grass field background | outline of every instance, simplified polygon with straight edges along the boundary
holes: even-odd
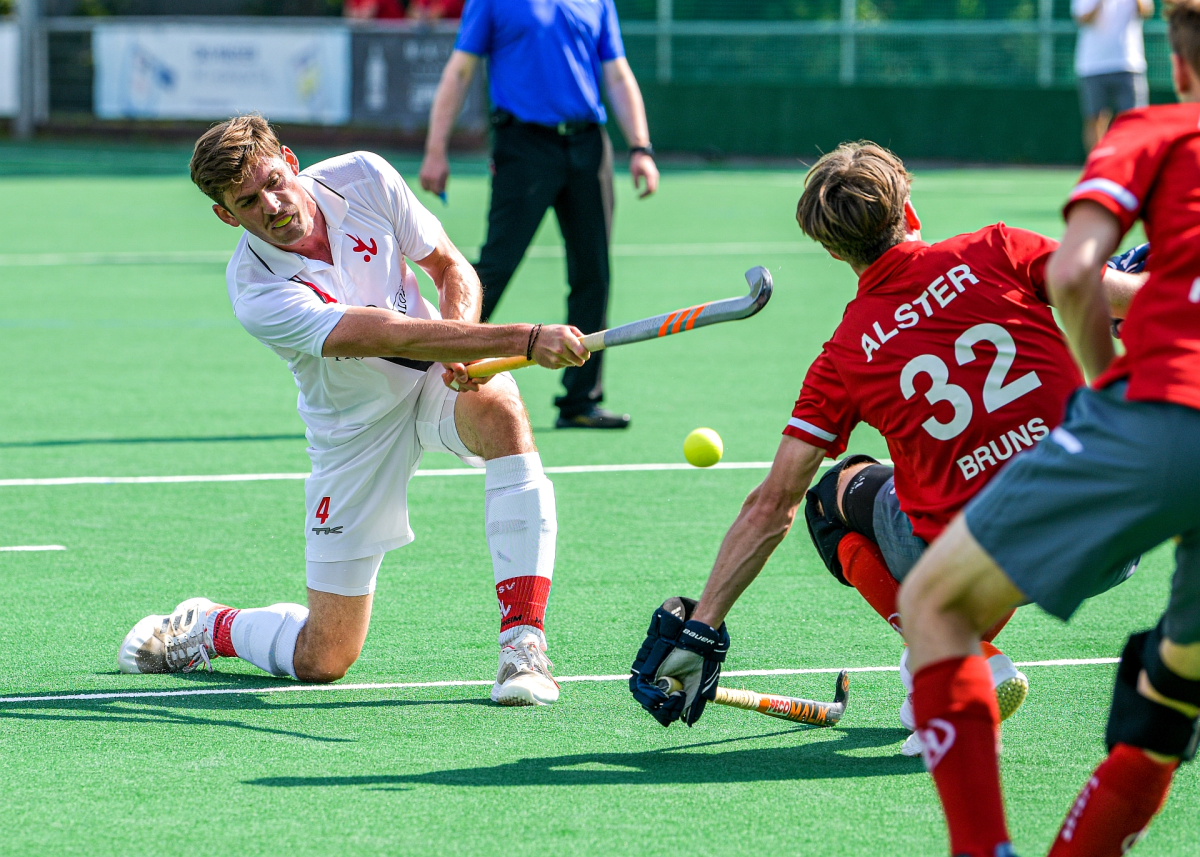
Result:
[[[554,708],[507,710],[488,704],[486,686],[0,703],[0,853],[144,854],[221,847],[236,853],[353,854],[508,851],[597,854],[685,849],[690,853],[944,854],[945,835],[933,788],[919,761],[899,757],[901,688],[894,672],[853,675],[850,710],[840,727],[820,731],[713,707],[696,727],[662,729],[632,702],[622,682],[569,682]],[[226,252],[236,240],[186,179],[186,150],[0,146],[0,348],[7,369],[0,404],[0,478],[302,472],[309,466],[286,366],[236,325],[225,294],[223,263],[113,264],[125,253]],[[853,274],[801,237],[792,217],[803,175],[796,170],[668,170],[658,196],[639,202],[621,176],[615,225],[613,323],[744,291],[743,270],[762,263],[775,275],[775,298],[756,319],[607,354],[607,405],[633,414],[633,428],[621,434],[554,432],[555,375],[531,368],[518,375],[547,465],[680,462],[682,437],[699,424],[722,433],[727,461],[769,461],[805,370],[855,290]],[[244,663],[220,661],[214,674],[124,677],[115,672],[115,649],[132,622],[198,593],[241,607],[304,599],[301,481],[0,487],[1,545],[64,544],[65,552],[0,553],[0,696],[280,687]],[[555,477],[559,514],[558,562],[547,628],[558,675],[617,674],[627,670],[653,607],[672,594],[698,594],[724,531],[762,470],[563,474]],[[345,683],[489,680],[494,676],[496,619],[479,478],[420,477],[410,489],[416,542],[384,559],[368,643]],[[790,536],[731,615],[729,670],[894,666],[900,641],[859,598],[827,575],[801,529]],[[1031,699],[1004,728],[1004,781],[1018,853],[1042,854],[1079,786],[1100,757],[1112,667],[1030,667]],[[1051,170],[918,170],[913,198],[931,240],[997,221],[1058,234],[1058,208],[1075,175]],[[1165,600],[1171,555],[1160,547],[1128,584],[1087,604],[1067,627],[1030,608],[1021,611],[998,641],[1018,661],[1116,656],[1128,632],[1152,624]],[[550,217],[502,303],[498,320],[560,321],[566,292],[557,229]],[[1166,808],[1137,854],[1199,854],[1196,772],[1184,768]],[[428,202],[461,248],[482,240],[488,187],[481,162],[458,163],[448,207]],[[828,674],[728,680],[730,684],[828,698],[834,678]],[[861,430],[851,448],[884,456],[879,436]],[[425,468],[453,468],[453,458],[429,456]],[[416,175],[415,162],[394,158],[404,175]],[[305,164],[327,153],[300,151]]]

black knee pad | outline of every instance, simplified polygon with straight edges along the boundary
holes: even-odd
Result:
[[[1150,643],[1155,653],[1153,660],[1161,664],[1157,656],[1158,638],[1154,630],[1131,635],[1124,649],[1118,669],[1106,735],[1106,743],[1110,752],[1116,744],[1121,743],[1188,761],[1195,756],[1200,735],[1200,718],[1192,719],[1174,709],[1144,697],[1137,690],[1138,678],[1143,669],[1147,669],[1145,654]],[[1175,679],[1181,682],[1189,681],[1172,673]],[[1168,693],[1156,686],[1160,693]]]
[[[847,467],[864,462],[877,463],[875,459],[865,455],[851,455],[829,469],[823,477],[806,492],[804,513],[809,534],[820,557],[832,575],[844,585],[851,586],[845,578],[837,553],[841,539],[851,531],[837,509],[837,484],[840,473]]]
[[[842,509],[848,528],[865,536],[877,543],[874,524],[874,508],[877,494],[894,474],[894,468],[876,463],[868,466],[856,473],[847,486],[842,499]]]
[[[1149,633],[1142,655],[1143,667],[1152,686],[1165,697],[1195,706],[1200,707],[1200,680],[1192,680],[1184,678],[1171,670],[1161,659],[1160,646],[1164,637],[1162,621]]]

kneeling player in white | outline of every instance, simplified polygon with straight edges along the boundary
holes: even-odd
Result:
[[[358,657],[367,633],[376,578],[384,553],[411,541],[405,489],[426,450],[452,453],[475,466],[485,466],[486,529],[501,610],[500,664],[491,699],[509,705],[553,703],[559,695],[545,654],[544,617],[553,568],[556,528],[553,488],[543,471],[520,395],[510,376],[498,376],[485,386],[467,377],[463,361],[526,354],[548,369],[580,365],[589,357],[576,329],[567,326],[479,325],[481,286],[474,271],[391,166],[377,155],[361,152],[322,161],[300,174],[297,160],[259,116],[240,116],[207,131],[196,144],[191,164],[192,180],[217,203],[212,207],[223,223],[245,229],[226,272],[233,313],[248,331],[287,362],[299,389],[298,409],[306,424],[313,470],[306,484],[306,545],[308,608],[293,604],[239,610],[198,597],[182,602],[171,616],[148,616],[132,628],[119,653],[120,669],[130,673],[192,671],[221,656],[238,656],[274,675],[321,683],[340,679]],[[405,256],[427,272],[438,289],[440,311],[424,301]]]

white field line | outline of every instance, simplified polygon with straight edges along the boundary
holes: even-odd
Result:
[[[26,478],[0,479],[0,487],[23,487],[79,485],[203,483],[297,480],[307,479],[310,473],[263,473],[259,474],[237,474],[115,477],[102,476],[88,477]],[[686,463],[661,463],[554,466],[544,468],[547,474],[563,474],[668,471],[769,469],[772,462],[722,462],[707,468],[698,468]],[[484,476],[484,468],[421,469],[416,472],[416,477],[439,477]],[[822,467],[832,466],[833,462],[824,461]],[[883,459],[881,463],[891,465],[891,460]]]
[[[0,255],[0,267],[92,266],[99,265],[227,264],[231,255],[231,250],[99,252],[20,254]],[[813,254],[824,252],[815,243],[799,240],[792,242],[735,242],[713,243],[639,244],[619,244],[611,246],[612,255],[619,257],[721,256],[755,254]],[[561,245],[531,246],[526,255],[531,258],[564,258],[564,249]]]
[[[450,687],[492,686],[493,680],[450,680],[446,681],[396,683],[353,683],[330,685],[287,684],[276,687],[196,689],[188,690],[130,692],[109,692],[40,696],[0,697],[0,704],[185,697],[190,696],[217,696],[307,692],[333,692]],[[844,668],[812,668],[723,671],[722,677],[777,676],[788,675],[837,674]],[[1092,659],[1065,659],[1023,662],[1015,665],[1024,668],[1105,665],[1118,663],[1118,658],[1096,658]],[[628,681],[629,674],[587,675],[558,677],[558,683]],[[880,672],[899,672],[899,666],[846,667],[846,672],[857,673]]]
[[[57,545],[30,545],[28,546],[0,546],[0,552],[26,552],[49,551],[63,551],[67,549],[65,546]]]

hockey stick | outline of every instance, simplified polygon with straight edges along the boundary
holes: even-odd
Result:
[[[820,726],[833,726],[844,716],[848,700],[848,673],[844,670],[837,675],[835,687],[835,698],[832,703],[772,694],[759,694],[751,691],[718,687],[714,701],[718,704],[757,712],[769,716],[805,724]],[[664,676],[655,685],[668,694],[682,690],[682,684],[672,677]]]
[[[589,351],[594,352],[617,346],[666,336],[713,324],[744,319],[754,315],[762,309],[770,299],[773,285],[771,275],[766,268],[759,266],[746,271],[745,277],[751,288],[749,295],[711,302],[644,319],[586,335],[581,340]],[[488,377],[503,372],[535,365],[534,361],[517,356],[481,360],[466,367],[471,378]]]

